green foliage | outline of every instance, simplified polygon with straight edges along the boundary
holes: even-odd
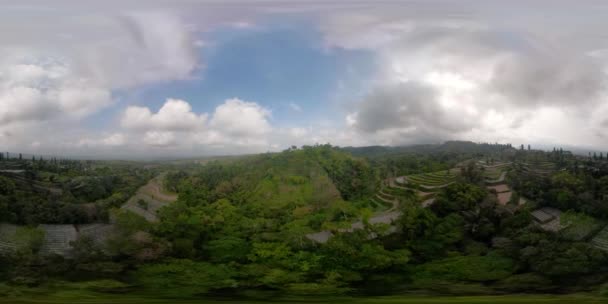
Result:
[[[14,192],[16,188],[15,184],[11,179],[1,176],[0,177],[0,195],[12,195]]]
[[[566,226],[566,228],[560,231],[561,236],[568,240],[576,241],[580,241],[586,239],[594,233],[599,231],[604,225],[604,223],[594,218],[581,213],[571,212],[573,211],[568,211],[561,214],[560,219],[560,224]]]
[[[25,226],[18,228],[14,236],[14,242],[16,245],[16,252],[15,254],[19,256],[35,254],[41,249],[43,242],[45,234],[43,230],[38,228],[30,227]]]
[[[180,298],[183,297],[190,297],[207,293],[213,290],[239,287],[234,277],[236,272],[227,265],[202,262],[196,262],[191,260],[181,259],[171,259],[161,263],[141,266],[135,273],[135,277],[138,283],[147,291],[165,296]]]
[[[244,262],[248,257],[250,250],[250,244],[244,239],[236,237],[228,237],[210,241],[203,246],[205,250],[212,261],[217,263],[238,262]]]
[[[416,238],[409,243],[410,248],[416,255],[417,259],[425,261],[444,256],[446,252],[462,241],[464,237],[464,226],[465,222],[463,218],[457,214],[453,213],[444,218],[436,220],[434,226],[430,229],[426,230],[421,237]]]
[[[522,274],[518,274],[510,276],[496,283],[496,288],[510,292],[546,292],[552,289],[552,284],[551,280],[541,275],[533,273],[526,273]]]
[[[43,219],[61,223],[63,219],[51,210],[61,209],[62,216],[79,216],[64,206],[78,207],[95,198],[94,207],[103,210],[119,207],[131,196],[139,183],[152,176],[163,178],[165,189],[179,193],[179,199],[160,209],[157,222],[149,222],[135,214],[121,209],[112,214],[113,231],[104,242],[86,236],[75,240],[70,258],[38,256],[41,238],[34,230],[18,233],[23,254],[8,256],[1,275],[21,286],[38,285],[52,277],[73,280],[80,283],[60,283],[77,294],[137,292],[174,298],[193,298],[213,294],[259,293],[277,295],[327,295],[374,292],[384,294],[406,290],[450,294],[486,294],[500,292],[548,292],[580,288],[603,283],[608,254],[584,242],[592,237],[600,221],[592,217],[593,211],[602,210],[608,183],[598,172],[591,174],[564,171],[538,177],[514,166],[508,168],[508,183],[524,196],[545,205],[564,206],[562,221],[570,225],[559,234],[547,233],[532,223],[528,204],[507,213],[481,185],[482,179],[496,174],[483,171],[475,163],[480,159],[517,161],[520,157],[532,162],[531,152],[516,153],[507,146],[453,142],[437,147],[399,148],[385,154],[367,150],[366,160],[344,152],[358,149],[338,149],[328,145],[288,149],[284,152],[214,160],[201,164],[154,163],[158,169],[143,169],[130,165],[90,163],[86,170],[60,171],[32,170],[30,178],[47,186],[56,183],[64,193],[45,197],[18,183],[12,178],[0,179],[0,212],[16,221],[35,223]],[[416,190],[391,187],[385,177],[394,177],[405,172],[421,184],[455,183],[429,194],[420,195]],[[333,234],[326,243],[314,242],[307,236],[321,231]],[[399,216],[393,224],[370,224],[372,218]],[[423,196],[435,196],[435,202],[429,209],[419,206]],[[458,177],[452,166],[472,159]],[[398,205],[380,203],[377,197],[399,198]],[[553,165],[538,155],[543,167]],[[36,159],[37,168],[48,166]]]
[[[433,211],[442,216],[454,212],[465,210],[474,210],[482,201],[486,195],[486,191],[483,189],[475,185],[464,183],[454,183],[445,188],[437,194],[435,202],[432,206]]]
[[[37,161],[33,164],[28,161],[17,161],[11,165],[24,170],[16,173],[5,172],[6,176],[0,176],[0,220],[8,221],[12,223],[34,225],[41,223],[50,224],[79,224],[106,220],[108,210],[114,207],[118,207],[123,203],[146,181],[151,177],[152,172],[141,168],[140,165],[131,164],[127,165],[109,165],[104,162],[54,161]]]
[[[124,293],[128,291],[130,287],[130,285],[116,280],[104,279],[102,280],[87,281],[77,282],[63,282],[59,284],[55,284],[55,288],[66,289],[70,289],[85,290],[94,292],[107,293]]]
[[[358,233],[344,234],[333,238],[321,248],[321,254],[325,257],[322,262],[323,268],[327,271],[334,271],[342,276],[347,275],[353,279],[360,279],[358,275],[353,276],[354,273],[362,273],[392,269],[405,266],[409,260],[410,252],[407,250],[401,250],[389,251],[380,244],[372,242],[362,242],[361,238],[365,237],[363,232],[356,232]]]
[[[508,258],[493,254],[483,256],[458,256],[427,263],[417,267],[413,275],[413,280],[444,280],[461,281],[482,282],[495,281],[507,278],[515,269],[514,262]]]

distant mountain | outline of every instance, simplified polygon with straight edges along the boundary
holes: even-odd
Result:
[[[476,143],[469,141],[448,141],[438,144],[425,144],[406,146],[399,146],[395,147],[387,146],[348,147],[341,148],[341,149],[356,156],[367,157],[374,157],[387,156],[405,153],[469,153],[474,154],[479,153],[484,154],[502,151],[510,149],[515,149],[509,144],[502,144]]]

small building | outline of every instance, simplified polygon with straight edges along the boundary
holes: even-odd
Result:
[[[533,211],[531,214],[535,221],[541,224],[543,224],[547,223],[551,221],[556,217],[546,212],[541,209],[540,209]]]

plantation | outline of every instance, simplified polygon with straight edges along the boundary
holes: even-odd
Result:
[[[608,227],[606,227],[603,229],[592,238],[591,243],[594,246],[602,250],[607,251],[608,251]]]
[[[444,186],[450,183],[455,181],[456,177],[456,171],[447,170],[445,171],[441,171],[429,173],[411,175],[404,177],[408,184],[412,184],[421,186],[425,188],[435,188]]]

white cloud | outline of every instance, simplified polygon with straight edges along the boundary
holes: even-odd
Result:
[[[186,131],[195,131],[203,128],[207,118],[207,114],[198,115],[192,112],[192,108],[190,104],[182,100],[170,98],[166,100],[165,104],[159,109],[158,113],[152,113],[149,108],[145,107],[131,106],[127,108],[121,120],[121,125],[126,128],[140,130]]]
[[[254,102],[249,102],[241,100],[237,98],[233,98],[227,100],[222,104],[216,108],[210,121],[210,126],[216,130],[219,130],[223,133],[233,137],[240,137],[257,136],[262,135],[270,131],[271,127],[268,121],[271,112]]]
[[[302,110],[301,106],[300,106],[297,104],[293,102],[291,102],[290,101],[289,106],[292,110],[297,112],[301,112]]]
[[[88,138],[82,139],[75,145],[78,147],[117,147],[122,146],[126,144],[128,139],[126,135],[121,133],[113,133],[99,139],[94,139]],[[36,146],[40,146],[40,142],[35,142]]]
[[[146,131],[143,141],[145,144],[153,146],[164,147],[170,146],[176,144],[176,139],[174,133],[169,131],[151,131],[147,132]]]
[[[118,8],[111,13],[101,14],[95,10],[90,11],[78,6],[51,10],[29,19],[30,9],[17,9],[0,5],[5,14],[0,20],[2,43],[0,47],[0,135],[0,144],[9,149],[31,149],[30,142],[40,142],[39,149],[62,149],[59,139],[72,143],[75,132],[88,139],[90,135],[84,130],[76,132],[84,124],[83,119],[117,103],[113,94],[119,90],[127,91],[137,86],[150,85],[168,81],[188,79],[193,71],[202,66],[191,30],[184,24],[178,12],[169,10],[161,11],[149,10],[145,7],[122,11]],[[177,123],[161,119],[155,120],[164,127],[183,128],[192,126],[192,119],[181,117]],[[103,145],[99,140],[85,140],[84,144]],[[121,146],[120,140],[115,139],[107,145]],[[54,137],[55,141],[46,141],[47,137]]]
[[[528,31],[519,31],[481,19],[451,18],[434,11],[438,6],[429,3],[416,6],[422,13],[418,17],[384,7],[371,10],[346,10],[342,13],[325,15],[320,25],[328,48],[361,49],[372,51],[376,56],[377,74],[371,76],[372,89],[360,100],[353,103],[345,117],[345,124],[360,135],[369,138],[368,143],[406,144],[454,139],[471,139],[493,142],[497,140],[511,141],[530,140],[561,143],[598,142],[603,132],[596,126],[601,123],[593,118],[598,107],[606,103],[606,60],[591,56],[578,45],[570,43],[553,43],[549,38],[561,39],[565,37],[544,35],[542,41],[530,31],[542,29],[532,28]],[[547,120],[547,116],[536,113],[554,113],[553,118],[560,121],[557,125]],[[448,4],[444,11],[457,10]]]
[[[204,113],[195,113],[187,101],[169,98],[157,113],[153,113],[148,107],[134,106],[127,107],[121,117],[122,133],[128,133],[131,140],[122,142],[123,148],[128,149],[137,149],[137,146],[171,150],[191,148],[220,151],[224,153],[238,153],[268,151],[275,132],[268,120],[270,116],[270,111],[256,103],[246,101],[236,98],[228,99],[216,107],[212,114]],[[305,129],[293,129],[292,135],[302,136]],[[91,140],[84,143],[92,144]]]
[[[5,63],[0,69],[0,90],[0,127],[13,123],[27,121],[33,122],[60,118],[64,116],[75,118],[80,118],[111,104],[110,92],[105,88],[97,86],[92,82],[86,79],[78,79],[71,72],[69,66],[56,62],[46,63],[28,62],[23,57],[19,62],[16,58],[14,63]]]

